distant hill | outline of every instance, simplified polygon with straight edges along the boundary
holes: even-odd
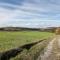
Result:
[[[32,28],[20,27],[2,27],[1,29],[0,27],[0,31],[27,31],[25,30],[32,31],[45,31],[52,32],[58,27],[53,27],[41,28]]]

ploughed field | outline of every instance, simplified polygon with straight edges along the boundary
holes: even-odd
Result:
[[[44,42],[38,44],[34,46],[28,51],[26,49],[23,51],[22,52],[22,53],[17,56],[16,57],[11,59],[12,60],[29,60],[27,59],[32,60],[33,60],[37,59],[39,54],[40,54],[40,50],[41,52],[45,46],[46,46],[48,42],[48,38],[52,36],[53,34],[54,33],[47,32],[33,31],[19,31],[17,32],[13,31],[15,32],[11,31],[12,32],[5,31],[1,31],[0,34],[0,52],[6,51],[11,49],[19,47],[25,44],[30,44],[28,43],[36,42],[40,40],[43,40],[44,38]],[[46,39],[46,40],[45,41],[45,39]]]

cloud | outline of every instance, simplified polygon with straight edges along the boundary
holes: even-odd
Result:
[[[60,26],[59,22],[60,18],[60,5],[59,0],[9,0],[11,1],[5,0],[0,0],[0,24],[1,22],[0,26],[7,26],[11,25],[16,26],[23,26],[32,27],[30,26],[35,27],[39,27],[44,26],[42,27],[47,26]]]

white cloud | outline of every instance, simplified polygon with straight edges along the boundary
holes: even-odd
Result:
[[[60,14],[58,14],[58,12],[60,13],[59,11],[60,11],[60,6],[57,5],[56,4],[50,4],[50,3],[47,5],[47,4],[43,4],[40,2],[40,0],[37,1],[36,0],[33,0],[33,1],[35,1],[34,3],[30,3],[29,1],[27,2],[22,3],[21,7],[20,5],[13,5],[14,4],[2,3],[0,4],[0,25],[14,25],[14,26],[38,26],[39,25],[39,26],[42,26],[43,25],[43,26],[46,25],[46,26],[51,24],[49,24],[49,21],[50,21],[50,23],[54,22],[54,21],[51,22],[51,21],[53,18],[57,17],[57,15],[60,16]],[[54,24],[60,25],[59,24],[57,24],[57,22],[55,22]],[[14,8],[13,10],[12,8]],[[47,21],[45,22],[45,20]],[[20,21],[22,21],[22,23]],[[48,23],[46,23],[48,21]],[[44,22],[43,24],[42,22]],[[19,25],[18,23],[20,23]],[[6,7],[8,7],[6,8]],[[41,21],[43,21],[41,22]],[[27,1],[27,0],[26,0]],[[31,1],[32,1],[32,0]],[[42,0],[41,0],[42,1]],[[41,4],[40,3],[41,3]],[[51,15],[50,15],[51,14]],[[53,14],[53,15],[52,14]],[[51,16],[52,15],[52,16]],[[26,20],[27,20],[27,21]],[[40,22],[39,22],[40,21]],[[24,24],[23,24],[24,23]],[[47,24],[47,25],[46,24]]]

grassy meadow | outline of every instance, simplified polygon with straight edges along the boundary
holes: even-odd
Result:
[[[17,32],[14,32],[12,31],[12,32],[2,31],[0,32],[0,52],[5,51],[14,48],[18,47],[18,46],[24,45],[24,44],[31,43],[31,42],[35,42],[41,40],[41,39],[46,39],[53,35],[53,33],[50,33],[50,32],[40,32],[40,31],[17,31]],[[39,44],[37,45],[31,49],[30,49],[29,53],[26,52],[26,50],[24,50],[21,55],[18,55],[17,57],[14,58],[14,59],[11,59],[11,60],[24,60],[26,58],[26,60],[30,59],[30,60],[36,60],[30,57],[30,56],[36,56],[34,54],[38,55],[36,54],[36,51],[37,53],[40,53],[38,52],[39,49],[41,50],[41,47],[44,47],[47,44],[43,42],[43,44],[40,45]],[[28,55],[28,57],[30,57],[30,58],[26,58],[26,56]],[[24,56],[25,58],[21,57]],[[37,47],[37,46],[39,46]],[[29,54],[31,54],[29,55]],[[42,48],[43,49],[43,48]],[[25,56],[26,55],[26,56]]]

